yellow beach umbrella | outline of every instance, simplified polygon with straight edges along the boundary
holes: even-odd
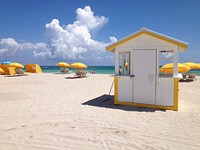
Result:
[[[1,67],[0,70],[0,74],[4,73],[4,71]]]
[[[127,63],[125,63],[125,67],[128,67],[129,64]]]
[[[68,63],[64,62],[59,62],[57,65],[57,66],[62,67],[70,67],[70,65]]]
[[[14,62],[15,63],[10,63],[9,66],[18,68],[22,68],[21,69],[25,67],[22,65],[22,64]]]
[[[198,64],[198,68],[196,69],[200,69],[200,64]]]
[[[184,64],[191,68],[192,69],[200,69],[198,64],[193,62],[184,62],[186,63],[182,63]]]
[[[170,64],[166,64],[160,68],[160,72],[167,73],[173,73],[173,63],[168,63]],[[190,69],[191,68],[183,64],[179,63],[178,64],[178,72],[181,73],[188,72]]]
[[[86,67],[88,66],[84,64],[79,62],[74,62],[76,63],[71,64],[71,68],[82,69],[88,68]]]

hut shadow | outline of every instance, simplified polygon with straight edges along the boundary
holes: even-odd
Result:
[[[87,77],[65,77],[65,79],[80,79],[85,78]]]
[[[151,112],[160,111],[164,111],[166,110],[155,109],[147,108],[143,108],[132,106],[126,106],[118,105],[114,105],[114,96],[105,95],[105,94],[101,96],[93,99],[86,102],[82,103],[82,105],[88,105],[90,106],[101,107],[114,109],[118,109],[126,111],[130,111],[145,112]]]

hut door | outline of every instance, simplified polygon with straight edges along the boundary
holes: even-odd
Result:
[[[134,75],[133,80],[133,102],[137,103],[150,104],[155,104],[156,100],[155,101],[156,95],[156,63],[157,65],[156,56],[156,50],[133,50],[132,58],[132,75]]]

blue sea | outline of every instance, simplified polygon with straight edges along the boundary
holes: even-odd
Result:
[[[94,69],[97,74],[114,74],[114,66],[88,66],[88,68],[86,68],[87,73],[88,72],[92,72]],[[43,73],[53,73],[60,72],[60,67],[56,66],[41,66],[41,70],[42,68]],[[75,72],[75,69],[71,68],[69,68],[70,71]]]
[[[97,74],[114,74],[114,66],[87,66],[89,67],[85,70],[88,72],[93,72],[91,71],[95,70]],[[60,67],[56,66],[41,66],[41,67],[43,71],[43,73],[53,73],[60,72]],[[200,70],[191,70],[187,73],[189,74],[190,73],[194,73],[198,75],[199,77],[200,75]],[[72,72],[75,72],[75,69],[72,68],[68,69]]]
[[[200,76],[200,70],[198,69],[199,70],[194,69],[190,70],[187,74],[194,73],[199,76]]]

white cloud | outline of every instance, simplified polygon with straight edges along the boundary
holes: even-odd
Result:
[[[90,7],[88,6],[87,6],[83,9],[79,8],[76,10],[77,16],[77,21],[74,22],[74,25],[77,26],[82,26],[86,27],[89,31],[92,30],[97,29],[101,27],[106,23],[107,23],[108,19],[103,16],[94,16],[94,13],[92,12]]]
[[[112,36],[110,38],[111,43],[113,43],[117,42],[117,38],[116,38]]]
[[[0,52],[1,55],[6,54],[10,52],[10,55],[13,55],[16,51],[18,48],[18,43],[12,38],[8,38],[6,39],[2,39],[0,42],[0,49],[1,47]],[[9,50],[12,49],[12,51]]]
[[[34,52],[45,51],[47,51],[48,50],[45,43],[38,43],[34,44],[30,43],[19,43],[14,40],[16,39],[10,38],[4,38],[6,39],[1,39],[0,44],[0,53],[1,55],[4,60],[9,59],[13,59],[15,60],[19,58],[20,57],[24,58],[27,57],[27,59],[32,59],[34,55]]]
[[[95,16],[90,7],[86,6],[85,8],[78,8],[76,11],[77,16],[75,21],[71,24],[65,25],[60,25],[59,20],[54,18],[50,23],[47,23],[45,27],[44,39],[44,43],[38,43],[34,44],[30,43],[20,43],[16,42],[13,38],[2,39],[0,42],[0,54],[6,57],[13,58],[18,56],[29,57],[29,59],[33,59],[38,58],[47,59],[68,59],[72,60],[77,59],[89,59],[102,58],[102,55],[105,55],[105,47],[108,43],[101,42],[97,41],[92,38],[92,33],[98,30],[102,27],[108,22],[108,18],[101,16]],[[111,43],[117,40],[115,37],[110,37]]]

